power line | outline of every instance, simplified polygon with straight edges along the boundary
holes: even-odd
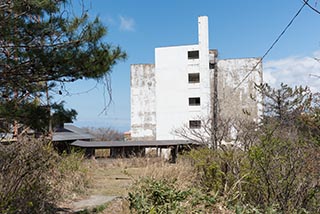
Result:
[[[257,67],[269,53],[278,42],[283,35],[284,35],[287,30],[292,24],[297,17],[301,12],[303,8],[307,5],[309,0],[303,0],[304,2],[304,3],[293,17],[284,29],[272,44],[270,47],[252,69],[252,70],[248,72],[248,73],[240,82],[233,90],[235,91],[249,76]]]
[[[311,6],[308,2],[310,0],[303,0],[304,3],[311,9],[315,12],[319,14],[320,16],[320,11],[315,8],[316,7]]]

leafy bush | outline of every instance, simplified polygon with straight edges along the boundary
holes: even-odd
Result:
[[[278,207],[278,211],[285,213],[292,213],[306,211],[314,213],[320,212],[319,196],[320,188],[319,184],[320,176],[319,172],[320,170],[319,147],[307,143],[299,140],[294,141],[278,137],[273,136],[262,138],[261,143],[251,148],[249,152],[249,158],[252,164],[251,166],[252,172],[250,176],[252,179],[246,190],[247,194],[246,199],[254,204],[261,205],[262,208],[269,207],[275,205]]]
[[[299,87],[291,88],[282,83],[278,90],[264,84],[256,87],[264,98],[263,106],[264,113],[261,118],[261,123],[255,125],[250,128],[242,127],[238,131],[237,139],[233,142],[240,146],[222,146],[214,151],[207,148],[191,151],[188,156],[192,161],[199,174],[199,178],[203,190],[216,193],[219,199],[239,213],[320,213],[320,151],[319,142],[320,131],[319,127],[320,93],[314,94],[306,87]]]
[[[202,148],[189,152],[187,156],[191,159],[194,164],[194,166],[198,171],[199,178],[202,189],[207,192],[212,192],[217,195],[224,198],[228,203],[231,203],[243,195],[241,194],[242,188],[242,183],[249,174],[248,159],[246,159],[246,153],[239,149],[230,147],[231,148],[226,147],[220,150],[214,150],[207,148]]]
[[[55,213],[55,204],[76,187],[81,189],[84,183],[85,173],[80,165],[81,159],[80,155],[75,155],[68,157],[62,157],[57,154],[46,140],[28,139],[26,138],[9,145],[0,145],[0,207],[1,213]]]
[[[175,186],[175,181],[166,179],[158,180],[148,177],[137,181],[133,186],[128,198],[130,205],[130,209],[133,213],[148,214],[175,213],[208,213],[215,210],[219,213],[219,209],[215,207],[216,201],[213,196],[204,194],[194,188],[188,188],[183,190],[179,189]]]
[[[233,148],[226,148],[218,150],[213,150],[206,148],[191,151],[188,156],[193,162],[195,167],[199,173],[200,185],[203,190],[217,195],[217,199],[221,201],[228,207],[235,210],[238,213],[318,213],[320,212],[320,187],[319,183],[320,177],[320,148],[316,145],[307,143],[303,141],[296,141],[274,136],[275,132],[270,136],[261,137],[261,141],[258,142],[247,151]]]

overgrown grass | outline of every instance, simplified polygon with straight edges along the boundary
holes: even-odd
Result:
[[[87,184],[87,180],[86,171],[83,167],[82,162],[82,154],[72,153],[74,154],[60,156],[55,152],[48,141],[30,138],[25,138],[9,145],[0,145],[0,209],[1,213],[55,213],[56,204],[68,198],[75,193],[83,193]]]

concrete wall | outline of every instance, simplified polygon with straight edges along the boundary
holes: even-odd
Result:
[[[209,62],[211,57],[209,54],[209,40],[208,21],[208,17],[204,16],[200,16],[198,19],[198,39],[200,54],[200,59],[199,63],[200,69],[200,85],[201,107],[201,112],[199,116],[203,118],[208,117],[210,116],[211,112],[211,71],[209,68]]]
[[[260,58],[246,58],[242,59],[234,59],[218,60],[218,98],[219,102],[218,104],[221,118],[232,118],[245,119],[257,121],[262,112],[262,106],[255,101],[251,98],[252,96],[256,98],[261,101],[262,99],[254,87],[255,83],[259,84],[262,83],[263,76],[262,75],[262,67],[261,62],[252,72],[252,70],[260,60]],[[248,73],[250,73],[248,77],[245,78]],[[243,113],[245,112],[249,113],[249,115]]]
[[[171,140],[180,139],[173,131],[183,126],[189,124],[189,120],[194,120],[203,117],[208,117],[210,113],[210,81],[208,37],[208,18],[204,16],[198,18],[198,38],[199,42],[195,45],[178,46],[157,48],[155,50],[156,86],[156,118],[157,123],[156,128],[157,131],[156,140]],[[200,82],[194,84],[188,83],[188,73],[200,73]],[[189,97],[200,97],[200,106],[189,106]],[[199,51],[199,59],[188,59],[188,51]]]
[[[156,134],[156,94],[155,87],[156,83],[155,76],[155,66],[152,64],[140,64],[136,65],[131,65],[131,136],[132,140],[155,140]]]
[[[187,122],[190,117],[194,115],[189,115],[188,96],[194,96],[200,93],[199,88],[193,88],[189,94],[188,85],[188,60],[187,56],[188,50],[198,50],[198,45],[192,45],[190,46],[182,46],[159,48],[155,48],[156,81],[157,82],[156,89],[156,106],[157,112],[156,119],[157,123],[156,128],[157,132],[156,137],[157,140],[171,140],[178,139],[178,137],[172,133],[174,129],[177,129]],[[194,66],[190,66],[192,70],[199,70],[198,60],[194,60],[195,62]],[[191,114],[200,110],[200,108],[195,110]]]
[[[190,45],[155,48],[155,65],[147,64],[131,65],[131,135],[133,140],[172,140],[181,139],[173,131],[188,125],[190,120],[198,120],[211,118],[213,113],[213,100],[212,93],[214,85],[213,78],[214,69],[210,69],[209,63],[216,63],[216,59],[217,51],[213,50],[209,51],[208,18],[204,16],[198,18],[198,44]],[[262,107],[255,101],[251,99],[251,95],[261,101],[261,99],[254,88],[254,83],[262,83],[262,67],[260,63],[254,71],[251,69],[259,62],[260,58],[249,58],[247,59],[236,59],[218,60],[216,66],[218,74],[218,86],[217,84],[219,116],[223,118],[231,118],[257,120],[262,111]],[[188,73],[200,73],[200,83],[188,83]],[[200,106],[189,106],[189,97],[200,97]],[[188,51],[194,51],[199,50],[199,59],[188,59]],[[249,72],[251,73],[238,88],[239,83],[244,79]],[[247,116],[244,112],[248,112]],[[197,131],[201,132],[201,128]]]

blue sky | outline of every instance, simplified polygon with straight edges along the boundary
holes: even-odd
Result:
[[[96,0],[86,1],[85,8],[89,9],[89,13],[91,17],[99,16],[101,20],[108,28],[108,33],[104,41],[115,45],[119,45],[128,53],[128,59],[124,62],[119,62],[112,70],[111,78],[113,102],[109,107],[107,112],[101,114],[104,108],[104,91],[101,83],[96,87],[95,81],[82,81],[67,85],[67,89],[70,95],[65,93],[61,96],[55,96],[57,100],[65,100],[67,108],[75,108],[78,112],[78,118],[75,124],[81,127],[112,127],[120,131],[126,131],[130,129],[130,64],[149,63],[154,63],[154,51],[155,47],[190,44],[197,44],[197,17],[204,15],[209,17],[209,48],[218,50],[220,59],[232,58],[261,57],[303,4],[303,0],[231,0],[227,1],[207,0],[164,0],[160,1],[144,0]],[[264,80],[274,86],[278,85],[282,82],[292,85],[309,85],[313,91],[320,91],[320,78],[316,78],[315,75],[320,75],[320,63],[313,58],[320,58],[320,15],[305,6],[300,14],[284,35],[263,61],[264,75]],[[310,4],[320,10],[320,0],[309,0]],[[74,0],[73,5],[76,12],[80,11],[79,0]]]

